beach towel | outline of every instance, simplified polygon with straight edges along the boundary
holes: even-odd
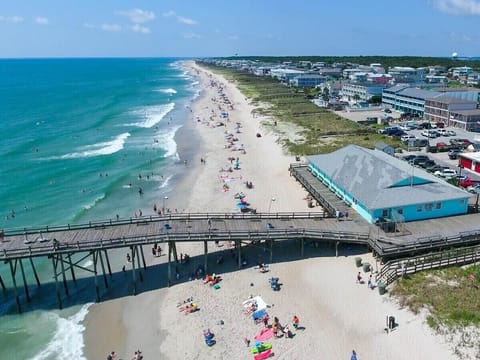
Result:
[[[254,355],[254,359],[257,360],[267,359],[272,353],[272,349],[269,349],[265,351],[256,355]]]
[[[263,352],[267,350],[272,348],[272,344],[268,343],[262,343],[258,345],[254,344],[256,345],[251,349],[251,353],[254,354],[262,353]]]
[[[267,315],[267,311],[266,313],[265,309],[260,309],[262,310],[258,310],[252,313],[252,317],[253,319],[254,320],[260,319]]]
[[[265,341],[271,339],[274,335],[273,330],[270,328],[265,328],[261,330],[259,334],[254,337],[255,340],[258,341]]]

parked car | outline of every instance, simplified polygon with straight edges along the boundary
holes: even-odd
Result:
[[[466,178],[459,181],[459,184],[460,186],[465,188],[472,187],[477,184],[478,184],[478,182],[473,180],[469,177],[467,176]]]
[[[417,128],[422,129],[430,129],[432,128],[431,124],[427,122],[423,122],[423,123],[418,124]]]
[[[436,164],[430,167],[427,167],[426,170],[431,173],[434,173],[438,171],[443,172],[444,169],[448,169],[448,167]]]
[[[447,179],[451,179],[457,176],[457,174],[456,170],[448,168],[446,169],[441,170],[443,171],[436,171],[435,170],[434,175]]]
[[[437,128],[442,129],[445,127],[445,123],[443,122],[436,122],[435,124]]]
[[[436,131],[430,130],[425,130],[421,132],[421,135],[426,137],[429,138],[436,138],[438,134]]]
[[[396,127],[385,127],[387,128],[380,129],[379,128],[378,133],[383,134],[389,135],[390,133],[398,130],[398,128]]]
[[[417,139],[416,136],[415,136],[411,134],[404,134],[406,135],[402,135],[400,139],[402,142],[407,143],[410,141],[413,141]]]
[[[462,153],[462,150],[457,148],[456,148],[449,150],[448,154],[449,158],[449,159],[453,160],[457,159],[460,153]]]
[[[392,113],[392,111],[388,108],[387,108],[383,110],[385,111],[383,112],[388,113]]]
[[[467,192],[468,190],[469,192],[479,194],[480,192],[480,183],[477,183],[477,184],[470,186],[467,188]]]
[[[414,142],[414,146],[417,147],[424,147],[428,145],[428,140],[426,139],[416,139]]]
[[[456,136],[456,132],[452,130],[447,130],[446,132],[446,136]]]
[[[408,163],[415,165],[421,166],[421,165],[430,160],[427,155],[418,155]]]
[[[435,165],[436,165],[435,161],[430,159],[420,164],[421,167],[425,169],[426,169]]]
[[[437,142],[436,145],[436,147],[445,147],[448,145],[444,142]]]
[[[451,145],[460,147],[464,148],[468,147],[471,143],[471,141],[467,139],[463,139],[455,138],[454,139],[450,139],[449,141]]]
[[[439,135],[444,136],[449,136],[447,135],[448,131],[447,130],[443,128],[439,128],[437,131]]]
[[[404,156],[403,155],[402,159],[408,162],[409,162],[414,159],[415,159],[416,155],[412,154]]]

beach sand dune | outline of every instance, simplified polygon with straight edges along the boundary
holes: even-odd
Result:
[[[125,359],[141,348],[145,359],[253,359],[252,355],[245,342],[246,337],[254,344],[254,337],[265,325],[255,324],[241,303],[253,296],[260,296],[270,306],[266,309],[271,319],[277,316],[282,325],[288,325],[295,336],[270,340],[275,359],[348,359],[353,348],[357,351],[359,359],[456,359],[441,337],[433,335],[422,317],[401,309],[387,296],[380,296],[377,290],[370,290],[366,284],[356,284],[355,255],[375,265],[374,260],[364,247],[341,245],[339,257],[335,257],[335,248],[329,244],[307,244],[302,259],[298,242],[282,241],[275,244],[270,272],[262,273],[254,266],[260,262],[269,262],[270,254],[261,246],[244,246],[243,253],[248,262],[244,269],[237,269],[236,253],[231,251],[230,244],[210,245],[209,269],[222,277],[218,290],[198,279],[189,281],[189,276],[203,261],[203,244],[180,244],[177,251],[191,255],[190,264],[176,264],[180,279],[171,287],[156,285],[158,289],[93,305],[86,321],[86,355],[88,359],[100,359],[114,349]],[[222,77],[211,73],[190,62],[186,65],[202,84],[204,90],[201,97],[192,104],[187,133],[195,132],[200,139],[200,149],[187,160],[187,178],[169,198],[170,206],[192,212],[239,212],[234,195],[243,191],[251,207],[262,212],[322,211],[318,207],[309,209],[305,200],[307,194],[288,172],[288,166],[295,158],[284,154],[273,131],[267,131],[260,122],[272,120],[252,115],[253,108],[235,86]],[[166,274],[147,272],[144,287],[150,289],[152,284],[164,284]],[[186,314],[176,306],[191,297],[199,310]],[[231,133],[246,152],[229,149],[226,138]],[[390,333],[385,332],[386,317],[394,315],[398,328]],[[210,347],[205,344],[203,333],[208,329],[213,332],[216,344]],[[273,291],[269,283],[269,277],[279,277],[280,291]],[[291,322],[294,314],[300,318],[301,330],[295,330]],[[220,85],[230,104],[221,104],[219,92]],[[150,264],[160,264],[166,261],[164,257],[147,259]],[[239,170],[223,171],[238,162]],[[228,111],[228,120],[220,117],[222,111]],[[111,334],[105,342],[100,335],[107,332]],[[251,190],[245,186],[246,180],[254,184]],[[215,264],[221,254],[223,264]]]

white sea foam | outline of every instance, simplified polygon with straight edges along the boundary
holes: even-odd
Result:
[[[170,176],[165,177],[161,180],[162,182],[159,187],[159,189],[162,189],[168,186],[170,181],[172,177],[172,175],[168,175]]]
[[[177,143],[176,143],[174,138],[177,131],[181,126],[174,126],[176,127],[171,127],[167,129],[169,130],[159,132],[157,136],[158,141],[161,147],[161,148],[165,150],[165,153],[164,158],[174,156],[177,152]]]
[[[126,140],[130,135],[130,133],[122,133],[115,138],[111,141],[98,143],[97,144],[89,145],[79,148],[79,151],[67,154],[55,158],[65,159],[80,158],[92,157],[105,155],[109,155],[117,152],[123,149]]]
[[[82,308],[75,314],[67,318],[63,318],[54,313],[51,315],[56,317],[56,331],[54,336],[44,349],[30,360],[41,360],[50,359],[54,357],[60,359],[67,359],[86,360],[83,354],[83,349],[84,345],[83,338],[83,331],[86,329],[82,322],[83,322],[88,312],[88,308],[93,304],[89,303],[82,306]]]
[[[134,116],[139,117],[143,120],[132,125],[144,128],[150,128],[154,126],[162,120],[169,112],[173,110],[175,106],[175,102],[171,102],[163,105],[152,106],[144,108],[140,110],[135,110],[131,112]]]
[[[91,260],[86,260],[81,266],[86,268],[94,266],[93,265],[93,261]]]
[[[160,92],[166,94],[176,94],[177,92],[176,90],[172,88],[167,88],[169,89],[157,89],[153,91]]]
[[[92,208],[99,202],[105,198],[105,194],[103,194],[94,199],[94,201],[88,204],[83,206],[84,210],[88,210]]]

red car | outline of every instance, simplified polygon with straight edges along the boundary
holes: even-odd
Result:
[[[443,142],[437,142],[436,145],[436,147],[443,147],[447,146],[447,144]]]
[[[463,180],[459,181],[459,185],[462,187],[466,188],[474,185],[477,184],[477,181],[472,180],[470,177],[468,177]]]

